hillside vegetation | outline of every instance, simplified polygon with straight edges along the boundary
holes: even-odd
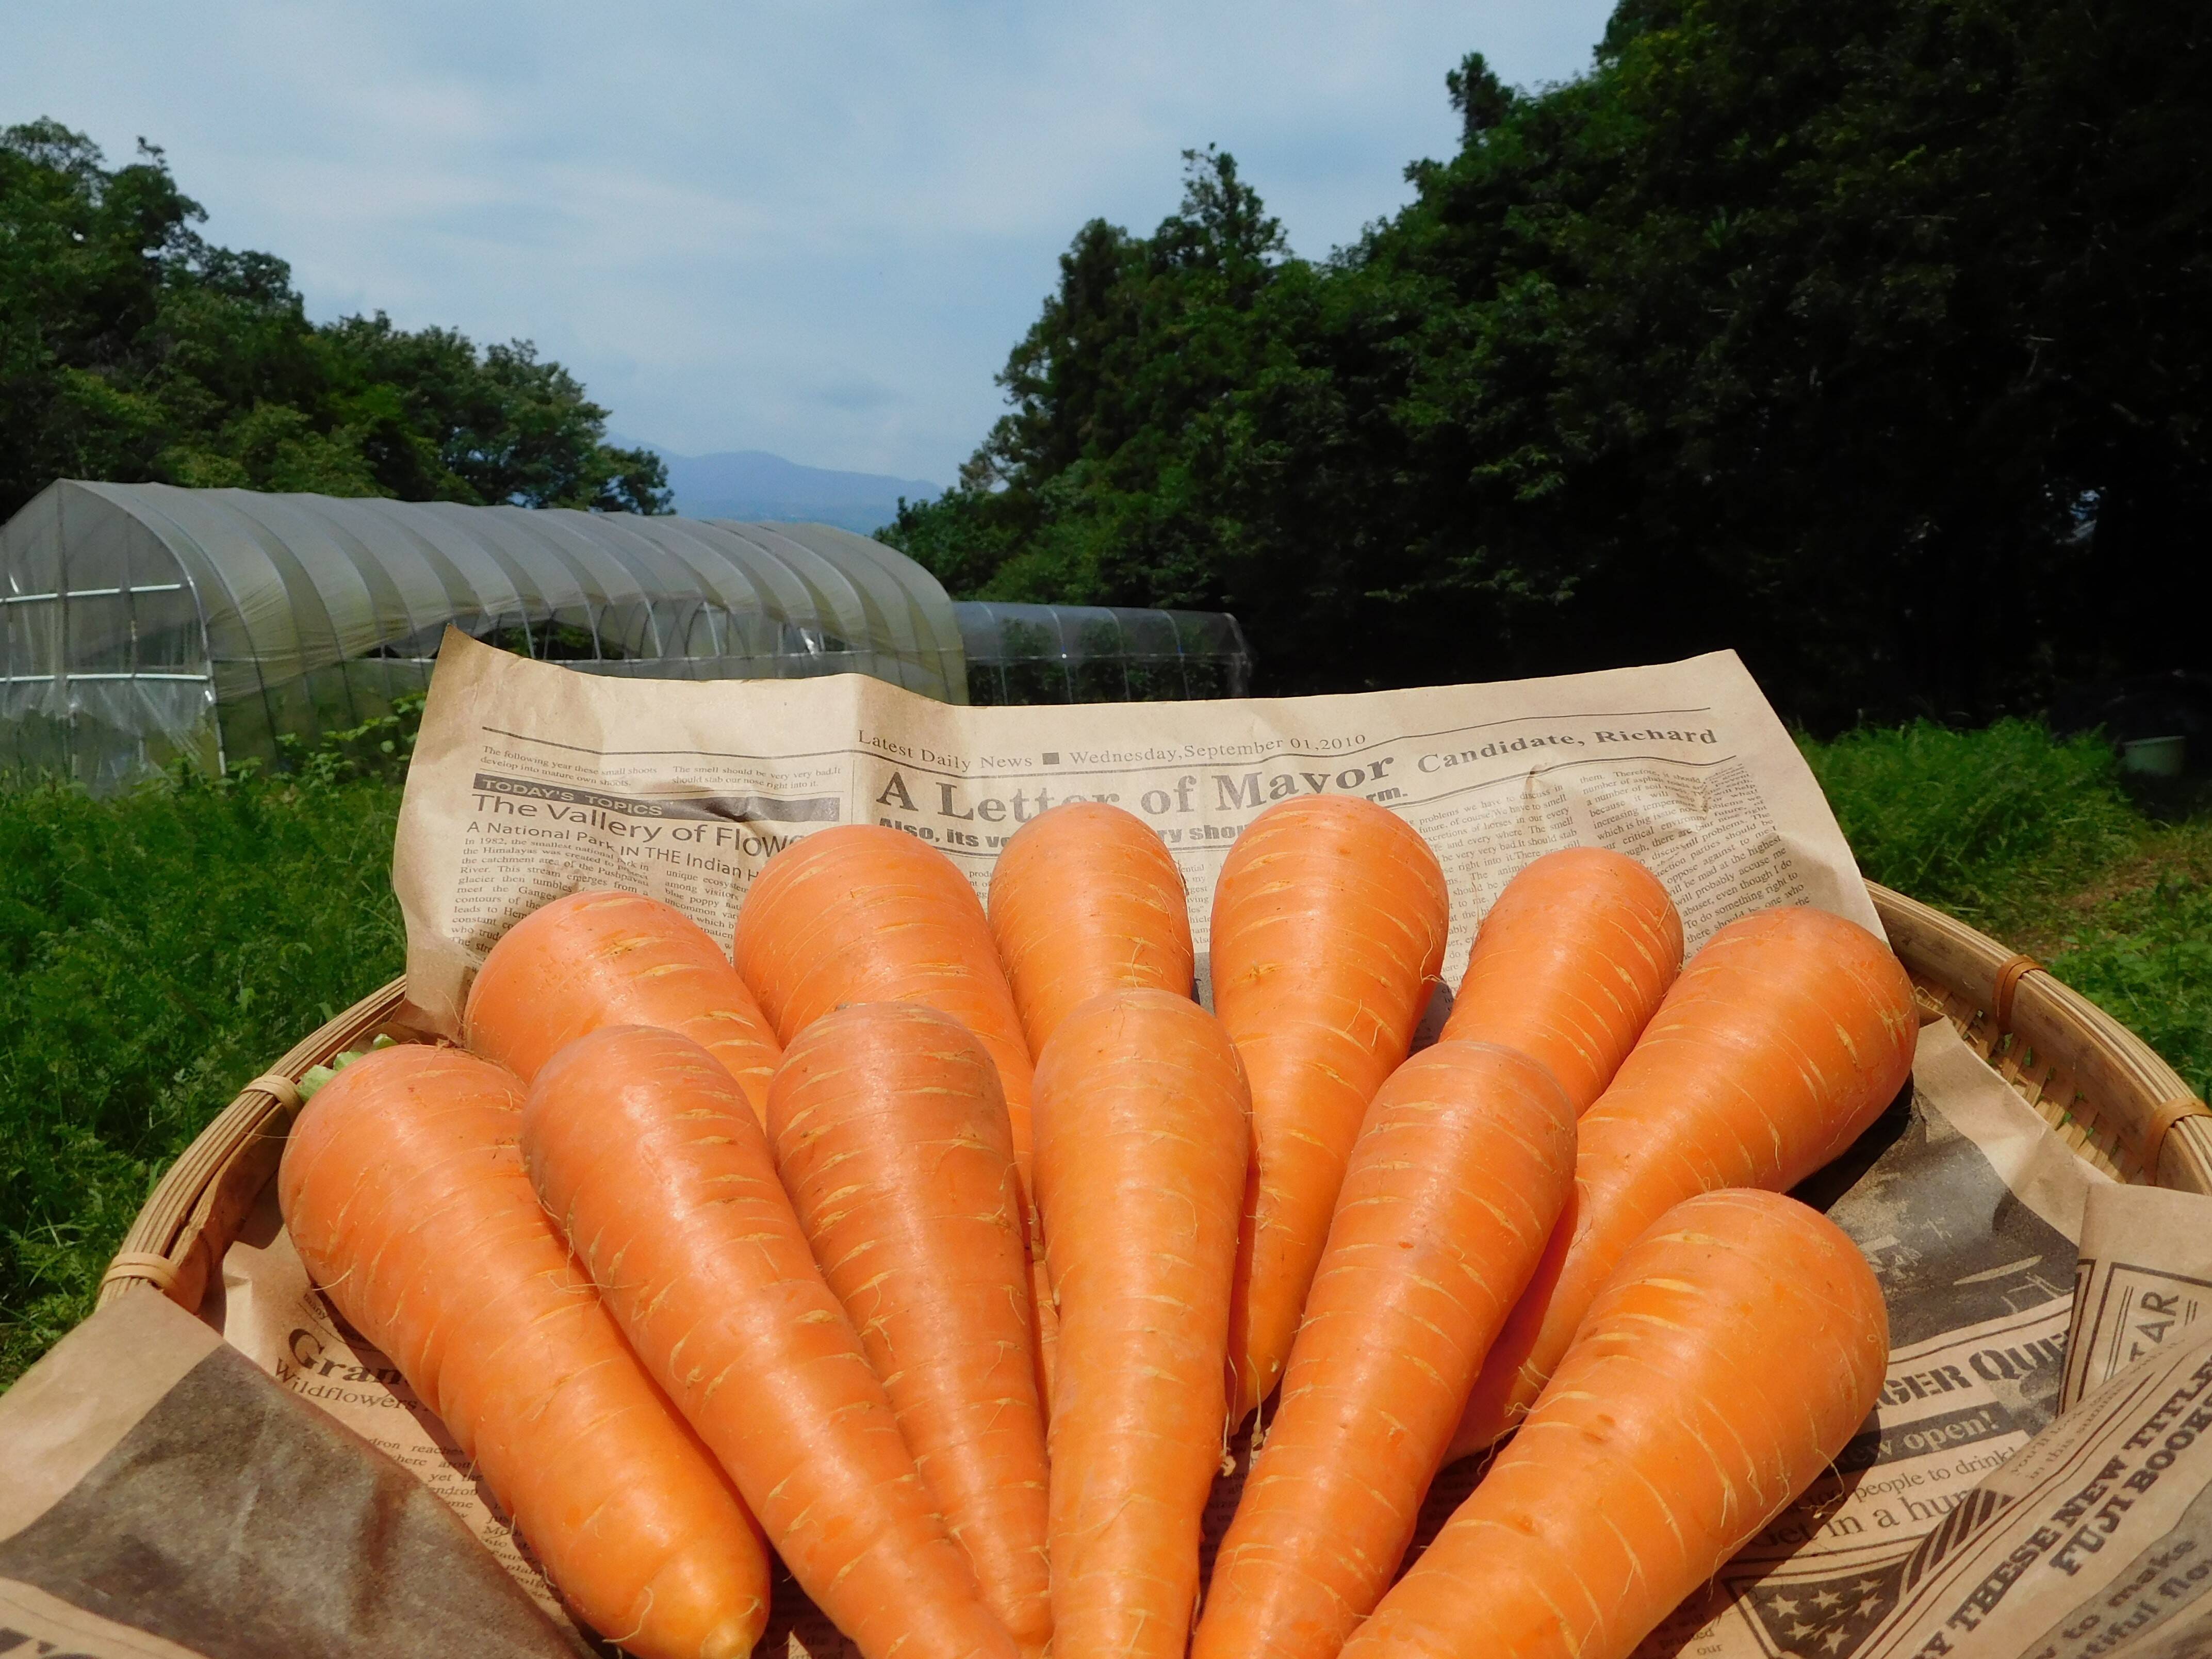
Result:
[[[520,340],[483,349],[452,329],[401,330],[381,313],[311,323],[283,258],[210,244],[195,228],[205,215],[174,179],[159,148],[142,143],[136,160],[115,168],[87,137],[49,119],[0,129],[0,521],[57,477],[644,512],[667,510],[665,468],[657,456],[605,443],[606,415],[568,372]]]
[[[1673,659],[1719,645],[1740,648],[1785,714],[1823,732],[1924,713],[1978,725],[2069,680],[2195,661],[2212,564],[2183,557],[2212,512],[2212,9],[2162,0],[1621,0],[1587,76],[1532,93],[1502,87],[1476,53],[1442,80],[1463,122],[1457,153],[1409,167],[1413,201],[1327,258],[1300,258],[1228,154],[1194,152],[1182,206],[1146,235],[1096,219],[1075,232],[1054,290],[1000,374],[1011,406],[947,495],[907,507],[890,534],[964,596],[1226,608],[1243,618],[1268,691],[1425,684]]]

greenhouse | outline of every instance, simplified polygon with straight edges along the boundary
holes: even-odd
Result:
[[[1249,684],[1249,658],[1233,618],[1197,613],[953,603],[929,572],[892,548],[834,527],[66,481],[48,487],[0,528],[0,763],[18,773],[63,774],[103,790],[179,760],[216,773],[252,758],[281,765],[286,744],[356,727],[426,685],[438,641],[448,623],[501,647],[595,673],[678,678],[787,678],[859,672],[946,702],[1055,702],[1240,695]]]
[[[1251,665],[1249,651],[1236,618],[1224,613],[970,602],[952,605],[966,659],[968,700],[977,704],[1174,700],[1243,696],[1249,693]]]

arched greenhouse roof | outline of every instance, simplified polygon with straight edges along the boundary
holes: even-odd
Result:
[[[953,605],[967,659],[969,701],[976,704],[1189,700],[1245,696],[1249,691],[1251,659],[1237,618],[1228,614],[1133,608],[969,602]]]
[[[778,524],[65,481],[49,486],[0,528],[0,763],[73,775],[100,788],[181,755],[213,771],[252,757],[279,761],[286,736],[306,740],[359,726],[425,685],[439,640],[448,623],[507,648],[596,673],[661,678],[788,678],[857,671],[945,701],[1030,701],[1235,694],[1249,662],[1232,619],[1184,613],[1066,610],[955,605],[925,568],[882,544],[823,524]]]

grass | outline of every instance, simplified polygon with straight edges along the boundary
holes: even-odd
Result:
[[[1982,731],[1960,732],[1928,723],[1854,732],[1826,744],[1802,745],[1867,876],[1949,912],[1996,936],[2009,939],[2134,848],[2142,819],[2123,792],[2109,748],[2094,737],[2056,741],[2039,725],[2009,720]]]
[[[2059,741],[2033,722],[2010,721],[1966,733],[1926,724],[1852,733],[1831,743],[1802,744],[1867,876],[1951,912],[2049,965],[2056,975],[2098,1002],[2156,1048],[2200,1097],[2212,1096],[2212,792],[2203,787],[2127,787],[2108,746],[2091,736]]]
[[[161,1172],[242,1083],[310,1029],[400,969],[403,939],[388,878],[405,722],[348,733],[300,763],[291,780],[170,781],[105,803],[63,788],[0,789],[0,1387],[90,1310],[100,1273]],[[2159,1048],[2201,1094],[2212,1092],[2212,815],[2203,791],[2151,798],[2124,787],[2108,750],[2093,740],[2056,741],[2037,726],[2012,721],[1972,733],[1922,725],[1804,745],[1868,875],[1942,907],[2041,958]]]
[[[246,1080],[308,1030],[400,969],[403,937],[387,876],[399,791],[386,781],[340,781],[295,784],[252,779],[238,783],[151,786],[119,799],[95,803],[73,789],[39,788],[0,793],[0,1387],[90,1310],[100,1273],[161,1173]]]
[[[2065,937],[2052,961],[2053,971],[2132,1029],[2177,1068],[2199,1098],[2212,1097],[2212,834],[2199,832],[2172,866],[2100,907]]]

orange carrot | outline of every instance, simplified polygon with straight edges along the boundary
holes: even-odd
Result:
[[[623,891],[585,891],[551,901],[514,925],[492,949],[471,985],[465,1016],[465,1040],[472,1050],[532,1081],[544,1064],[570,1042],[610,1024],[641,1024],[677,1030],[702,1044],[731,1072],[759,1115],[781,1051],[751,994],[709,935],[671,905]]]
[[[1030,1271],[1035,1346],[1032,1359],[1032,1371],[1040,1408],[1048,1420],[1053,1401],[1052,1383],[1057,1349],[1058,1323],[1057,1304],[1052,1292],[1048,1264],[1042,1243],[1041,1229],[1032,1202],[1025,1231],[1030,1253]]]
[[[1886,1311],[1871,1270],[1850,1240],[1817,1212],[1772,1193],[1723,1189],[1674,1206],[1624,1254],[1529,1419],[1432,1544],[1344,1650],[1344,1659],[1626,1659],[1647,1634],[1808,1486],[1861,1426],[1881,1391],[1889,1351]]]
[[[936,1008],[963,1024],[982,1043],[997,1068],[1014,1139],[1014,1154],[1029,1211],[1032,1064],[1020,1021],[981,904],[969,883],[945,856],[903,832],[873,825],[848,825],[816,832],[769,860],[740,907],[733,951],[736,965],[783,1042],[840,1006],[851,1002],[914,1001]],[[1033,1262],[1040,1397],[1048,1402],[1055,1324],[1031,1214],[1025,1215]]]
[[[524,1092],[510,1073],[456,1050],[404,1044],[369,1054],[342,1069],[304,1108],[289,1139],[277,1181],[281,1208],[301,1261],[346,1319],[386,1353],[455,1437],[573,1607],[599,1632],[644,1659],[733,1659],[750,1652],[767,1619],[768,1554],[754,1522],[714,1462],[648,1379],[539,1206],[517,1148]]]
[[[982,907],[968,881],[945,855],[902,831],[858,823],[815,832],[769,859],[741,906],[735,934],[734,963],[783,1042],[843,1003],[911,1000],[937,1008],[967,1026],[982,1043],[997,1066],[1013,1131],[1017,1162],[1028,1180],[1032,1066],[1019,1019]]]
[[[1033,1340],[1021,1196],[1012,1163],[1011,1132],[992,1060],[974,1036],[951,1017],[915,1003],[851,1005],[814,1023],[794,1041],[769,1091],[770,1136],[779,1170],[823,1273],[852,1320],[948,1529],[972,1561],[985,1601],[1026,1652],[1039,1652],[1051,1632],[1046,1547],[1047,1471],[1043,1421],[1030,1360]]]
[[[1020,829],[1008,841],[992,872],[988,915],[1015,997],[1032,1055],[1041,1055],[1046,1042],[1066,1013],[1091,997],[1115,988],[1151,987],[1190,996],[1194,958],[1184,887],[1175,861],[1158,836],[1134,815],[1104,802],[1072,802],[1051,808]]]
[[[1055,1654],[1182,1659],[1198,1587],[1200,1521],[1224,1439],[1231,1285],[1247,1167],[1249,1100],[1234,1049],[1215,1020],[1192,1001],[1162,990],[1109,992],[1072,1012],[1048,1042],[1038,1075],[1037,1192],[1061,1320],[1056,1396],[1050,1421],[1050,1557]]]
[[[1635,860],[1601,848],[1573,848],[1543,855],[1515,875],[1483,918],[1443,1038],[1492,1042],[1527,1054],[1553,1070],[1579,1113],[1589,1109],[1610,1082],[1680,969],[1684,939],[1676,909],[1656,877]]]
[[[981,1602],[969,1561],[947,1535],[850,1322],[823,1280],[779,1181],[765,1137],[737,1084],[702,1048],[678,1034],[639,1027],[610,1027],[570,1045],[541,1071],[524,1113],[523,1146],[538,1195],[566,1232],[634,1350],[736,1481],[799,1583],[869,1659],[1014,1656],[1012,1639]]]
[[[1331,1659],[1389,1586],[1484,1354],[1528,1281],[1571,1188],[1575,1145],[1573,1106],[1547,1069],[1523,1054],[1487,1043],[1444,1042],[1407,1060],[1376,1092],[1349,1165],[1269,1431],[1218,1557],[1192,1659]]]
[[[1212,917],[1211,963],[1214,1006],[1238,1053],[1252,1091],[1254,1158],[1231,1316],[1237,1419],[1249,1413],[1278,1382],[1325,1239],[1346,1159],[1374,1091],[1405,1058],[1443,958],[1449,900],[1439,864],[1417,831],[1386,810],[1356,796],[1317,796],[1286,801],[1261,814],[1235,842],[1220,872]]]
[[[1909,979],[1883,942],[1852,922],[1820,910],[1793,906],[1759,912],[1721,929],[1686,966],[1607,1092],[1579,1121],[1576,1196],[1555,1246],[1486,1360],[1451,1452],[1455,1457],[1491,1443],[1520,1419],[1566,1350],[1587,1309],[1630,1243],[1670,1206],[1701,1191],[1733,1186],[1787,1190],[1841,1153],[1887,1107],[1910,1075],[1918,1024]]]

